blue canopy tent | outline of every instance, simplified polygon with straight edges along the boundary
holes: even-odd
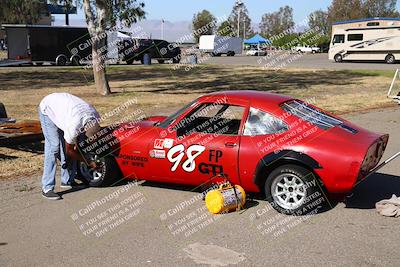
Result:
[[[265,38],[258,34],[256,34],[251,38],[244,41],[244,44],[247,45],[257,45],[258,49],[260,45],[261,44],[269,44],[273,43],[269,40]]]

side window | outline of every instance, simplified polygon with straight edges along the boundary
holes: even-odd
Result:
[[[363,34],[349,34],[347,40],[350,41],[363,41]]]
[[[373,26],[378,26],[381,24],[378,22],[371,22],[367,23],[367,25],[368,27]]]
[[[334,35],[333,40],[333,44],[340,43],[345,43],[345,35],[341,34],[339,35]]]
[[[231,135],[238,135],[245,107],[223,104],[206,103],[201,105],[187,115],[175,126],[178,136],[187,136],[193,133],[220,134]]]
[[[245,124],[245,128],[244,133],[245,136],[253,136],[271,134],[280,133],[288,130],[288,126],[281,120],[275,117],[270,114],[255,108],[250,108],[249,115]]]

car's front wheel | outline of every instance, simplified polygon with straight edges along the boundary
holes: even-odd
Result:
[[[305,215],[312,213],[325,204],[326,200],[318,180],[315,176],[314,173],[307,169],[297,165],[288,164],[279,167],[270,173],[265,183],[265,194],[268,200],[276,210],[284,214]]]
[[[343,62],[343,56],[340,54],[336,54],[334,58],[335,62],[339,63]]]
[[[96,170],[91,169],[85,162],[80,162],[78,168],[78,174],[89,183],[90,186],[95,187],[100,187],[109,186],[121,179],[122,176],[119,168],[114,158],[109,156],[96,160],[99,168]]]

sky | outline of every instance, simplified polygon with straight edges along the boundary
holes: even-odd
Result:
[[[163,0],[144,0],[145,5],[146,17],[149,20],[155,20],[164,19],[172,22],[183,21],[191,21],[194,14],[204,9],[208,10],[217,17],[225,16],[229,16],[236,0],[171,0],[167,1]],[[319,9],[327,9],[331,2],[331,0],[279,0],[242,0],[249,11],[250,16],[254,23],[259,23],[263,14],[276,11],[281,7],[287,5],[291,6],[294,10],[294,17],[295,21],[300,21],[306,17],[309,13]],[[83,19],[84,15],[82,10],[78,10],[78,15],[71,15],[71,19]],[[57,16],[57,20],[62,18],[62,16]]]
[[[194,14],[205,9],[209,10],[214,16],[219,17],[229,16],[236,1],[234,0],[171,0],[167,1],[163,0],[142,0],[145,4],[146,20],[138,24],[141,27],[153,38],[161,38],[161,18],[167,22],[164,26],[164,39],[171,41],[177,39],[181,36],[190,33],[190,25]],[[253,27],[256,30],[263,14],[276,11],[281,7],[287,5],[292,7],[294,11],[294,22],[302,22],[311,12],[321,9],[326,10],[333,0],[242,0],[245,4],[249,12],[250,18],[252,19]],[[70,25],[75,26],[85,26],[83,10],[79,9],[78,14],[70,16]],[[54,25],[61,25],[65,24],[64,15],[55,15],[56,19]],[[398,9],[400,10],[400,1],[397,2]]]

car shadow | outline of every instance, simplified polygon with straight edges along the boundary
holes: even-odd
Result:
[[[400,177],[398,176],[380,173],[376,173],[360,183],[353,191],[353,194],[345,200],[346,208],[365,209],[371,209],[375,208],[375,203],[381,200],[385,199],[389,199],[394,194],[400,197]]]

